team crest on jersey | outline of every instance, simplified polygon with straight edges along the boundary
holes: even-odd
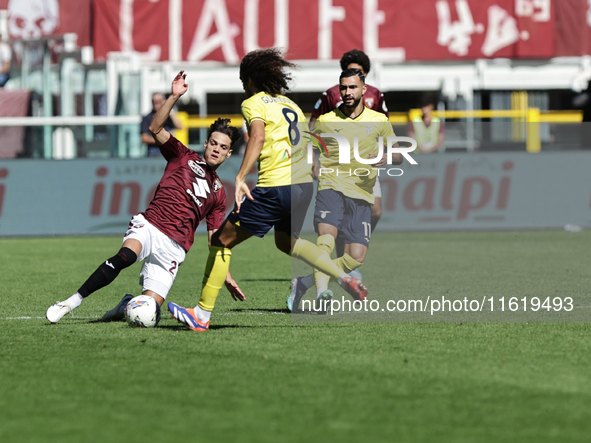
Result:
[[[361,125],[364,126],[366,131],[367,135],[371,135],[372,131],[374,126],[372,125]]]
[[[200,177],[203,178],[205,177],[205,173],[204,169],[195,162],[193,160],[189,160],[188,163],[188,165],[192,170],[195,173]]]
[[[365,98],[364,100],[367,107],[372,108],[374,103],[374,98]]]
[[[220,190],[223,186],[219,178],[216,178],[216,179],[213,184],[213,191],[216,192]]]

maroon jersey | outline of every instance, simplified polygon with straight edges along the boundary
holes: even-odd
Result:
[[[206,219],[208,230],[218,229],[224,220],[226,212],[226,195],[221,182],[215,171],[211,170],[197,153],[189,149],[171,135],[168,141],[160,147],[161,153],[167,161],[167,166],[157,188],[153,199],[144,213],[145,218],[163,233],[178,243],[188,252],[194,241],[194,233],[201,220]]]
[[[332,111],[342,104],[342,99],[340,95],[339,85],[335,85],[326,91],[322,93],[322,95],[315,105],[312,114],[312,118],[316,119],[321,115],[325,114]],[[363,97],[365,106],[371,109],[384,114],[389,118],[389,115],[383,93],[373,86],[367,85],[367,90]]]

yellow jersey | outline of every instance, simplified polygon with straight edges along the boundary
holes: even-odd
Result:
[[[257,163],[259,171],[257,185],[259,187],[271,187],[312,182],[311,166],[307,162],[306,141],[302,135],[302,128],[306,127],[306,119],[299,106],[290,99],[281,95],[273,96],[265,92],[260,92],[242,101],[241,110],[250,134],[251,123],[255,120],[261,120],[265,125],[265,141]]]
[[[314,134],[322,138],[326,149],[322,146],[320,156],[320,165],[321,169],[319,177],[319,190],[326,189],[333,189],[348,197],[374,203],[373,189],[377,175],[376,169],[371,165],[361,163],[355,159],[354,153],[355,137],[357,141],[359,157],[367,159],[378,154],[378,147],[379,137],[383,137],[384,151],[385,154],[387,137],[395,136],[392,126],[387,117],[383,114],[364,107],[362,113],[354,119],[347,116],[338,108],[328,113],[322,115],[316,120],[313,130]],[[350,146],[350,163],[341,163],[340,160],[338,139],[331,137],[322,137],[322,133],[330,133],[337,134],[346,138]]]

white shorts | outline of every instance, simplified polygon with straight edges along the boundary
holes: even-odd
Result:
[[[381,198],[382,196],[381,185],[379,179],[379,177],[376,177],[376,181],[374,186],[373,189],[373,194],[374,198]]]
[[[179,266],[185,259],[186,253],[182,246],[164,234],[146,220],[143,215],[139,214],[131,218],[130,226],[124,236],[123,242],[128,239],[134,239],[139,241],[142,245],[142,249],[137,259],[137,262],[145,260],[141,270],[139,284],[143,286],[143,291],[149,290],[154,292],[165,299],[172,286],[177,274]]]

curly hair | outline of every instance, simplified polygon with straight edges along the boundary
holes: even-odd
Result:
[[[286,68],[297,68],[295,64],[285,60],[283,51],[277,48],[266,48],[252,51],[245,55],[240,64],[240,78],[245,82],[250,78],[258,90],[266,92],[274,96],[281,94],[289,89],[288,83],[292,80],[291,75],[283,70]]]
[[[241,137],[240,130],[233,126],[230,126],[231,120],[229,119],[218,118],[209,128],[208,135],[208,139],[210,138],[213,132],[218,132],[227,135],[231,140],[231,148]]]
[[[368,56],[361,50],[354,49],[345,53],[344,53],[340,60],[340,64],[342,71],[346,70],[349,65],[353,63],[362,66],[366,76],[370,70],[370,61]]]

